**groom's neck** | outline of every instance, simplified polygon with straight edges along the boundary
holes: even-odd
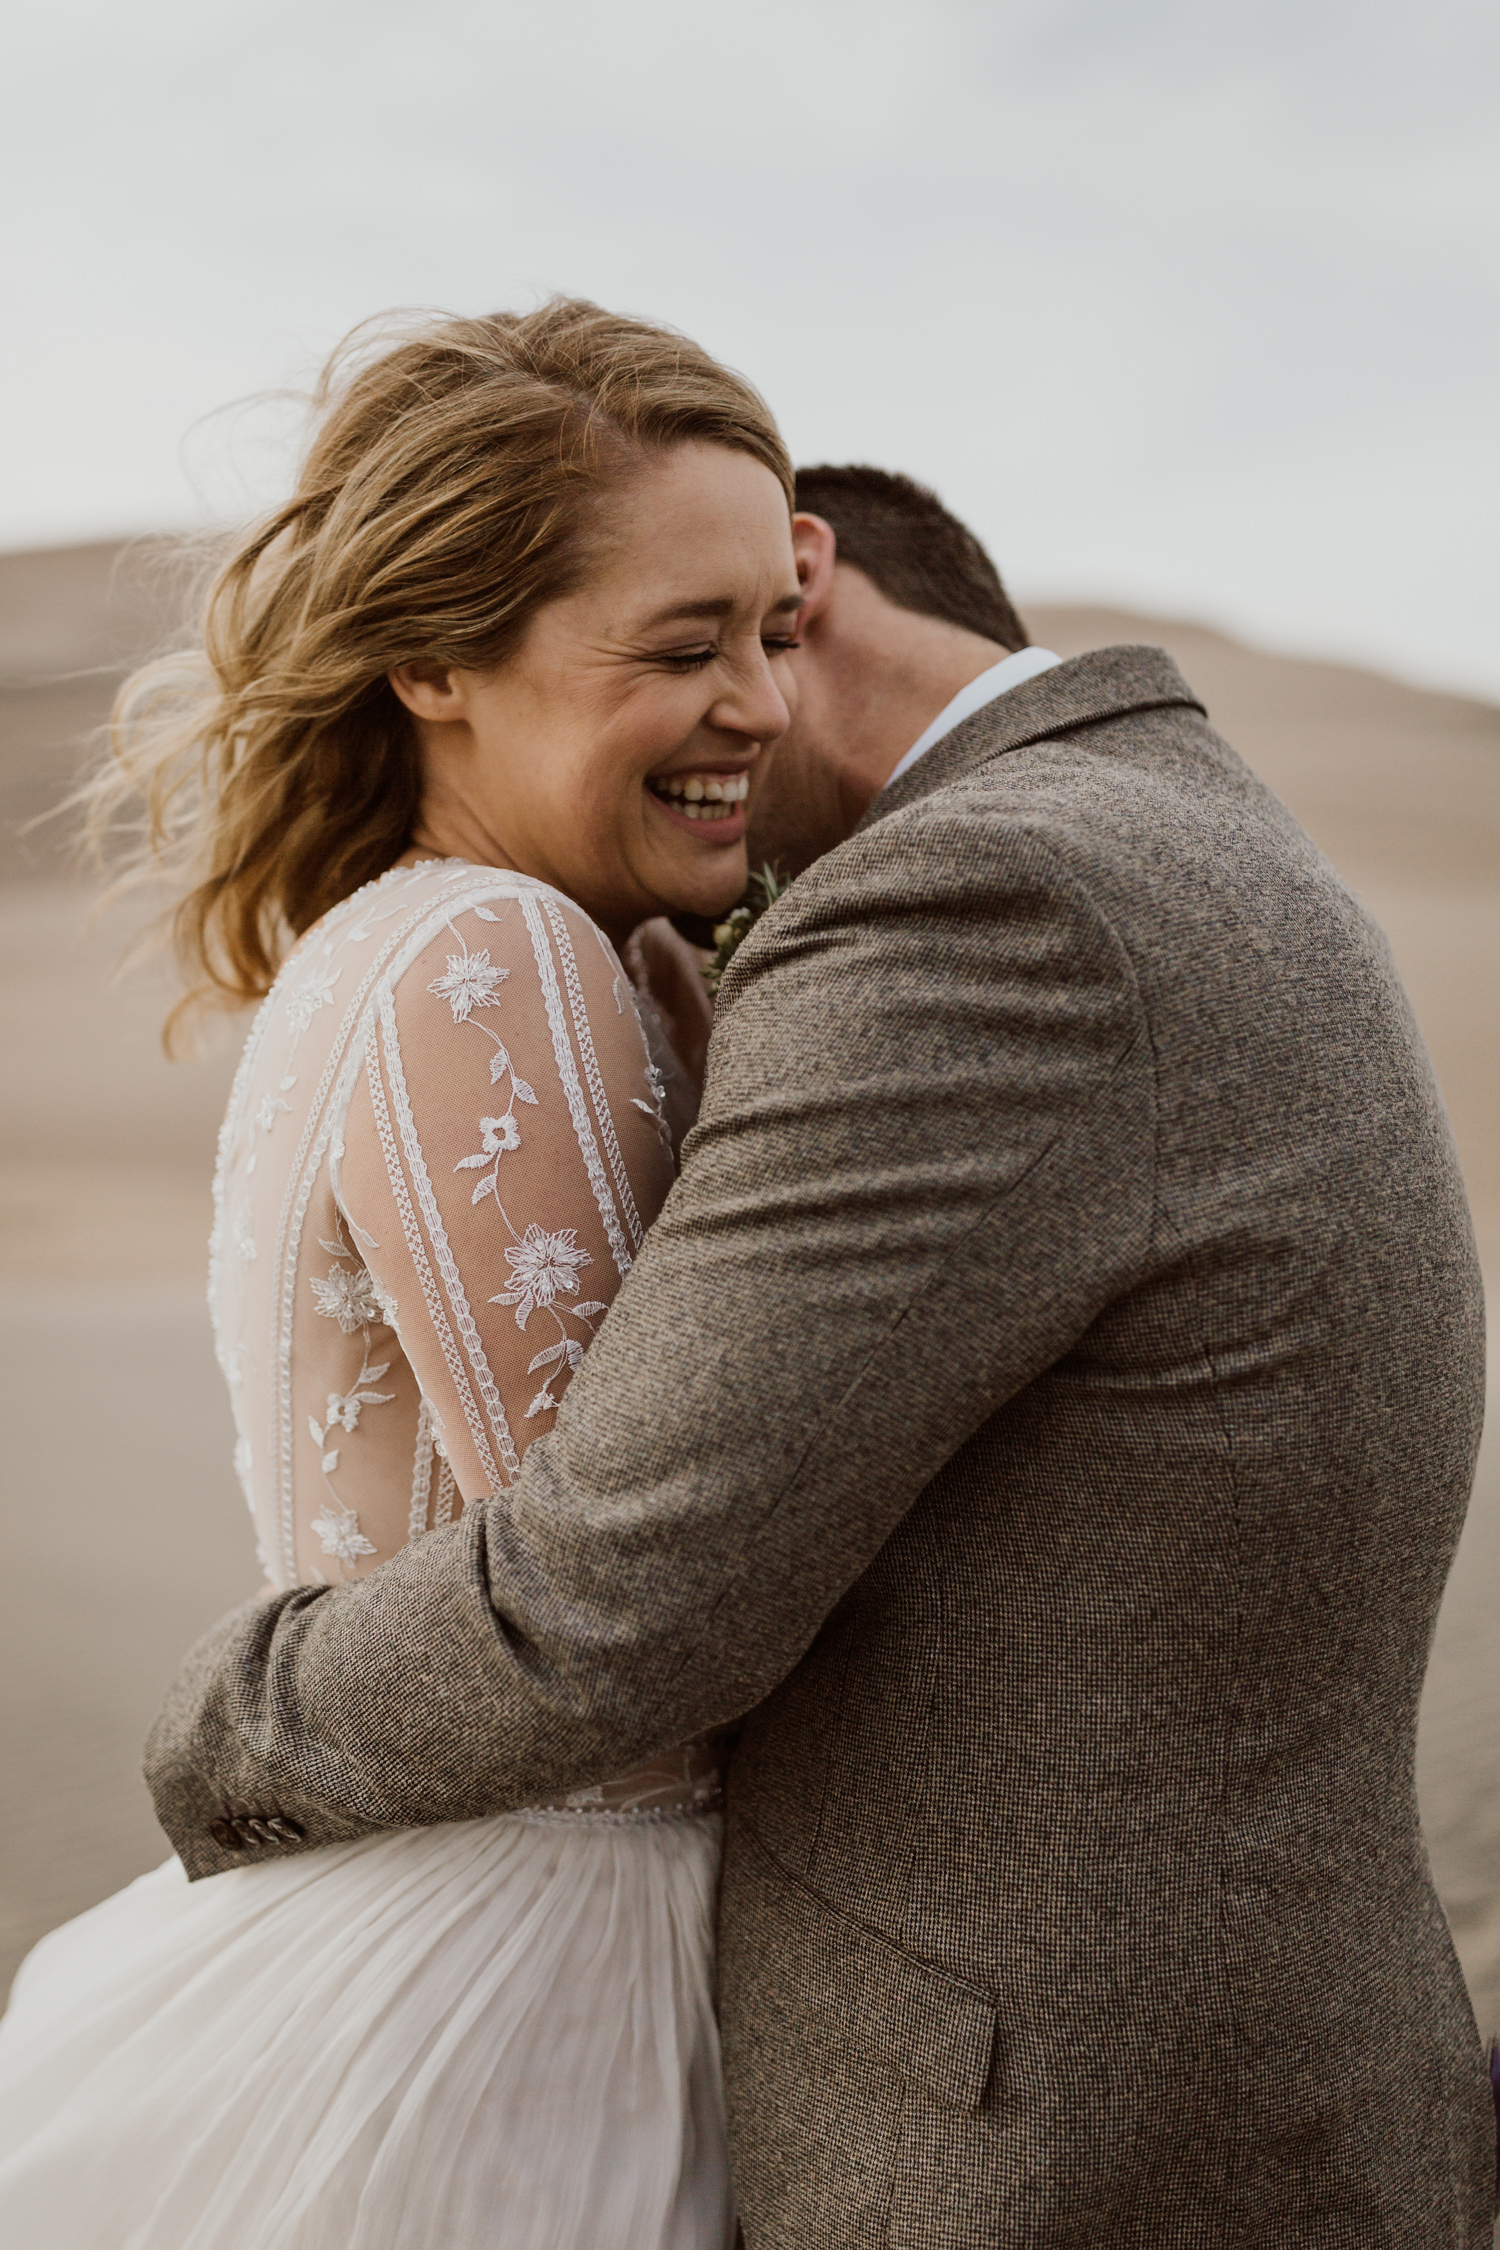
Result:
[[[815,690],[829,707],[825,741],[840,770],[841,794],[850,810],[850,829],[885,785],[896,765],[956,694],[1009,653],[1001,644],[948,622],[893,605],[860,571],[841,565],[827,613],[811,630],[808,651],[821,674]]]

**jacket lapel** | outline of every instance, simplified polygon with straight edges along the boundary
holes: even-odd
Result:
[[[1041,674],[993,700],[956,726],[894,783],[880,792],[859,822],[859,831],[971,770],[1009,752],[1085,726],[1152,709],[1184,707],[1205,711],[1167,652],[1150,646],[1121,645],[1085,653]]]

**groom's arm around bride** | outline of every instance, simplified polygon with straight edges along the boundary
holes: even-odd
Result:
[[[1218,736],[1169,658],[1135,647],[1020,671],[881,787],[941,707],[964,634],[970,679],[1021,637],[890,574],[855,486],[814,494],[850,515],[842,568],[825,531],[807,527],[806,701],[780,758],[818,784],[787,797],[782,833],[821,855],[752,931],[724,979],[702,1113],[677,1185],[557,1417],[510,1487],[362,1581],[240,1610],[196,1650],[154,1735],[150,1774],[163,1821],[194,1875],[244,1862],[211,1836],[228,1804],[276,1810],[314,1846],[381,1828],[493,1815],[749,1712],[732,1765],[722,1930],[726,2077],[747,2241],[789,2250],[851,2245],[1474,2245],[1487,2241],[1494,2155],[1479,2043],[1418,1833],[1412,1771],[1416,1709],[1434,1616],[1470,1489],[1482,1397],[1482,1314],[1472,1236],[1444,1110],[1380,932],[1282,808]]]

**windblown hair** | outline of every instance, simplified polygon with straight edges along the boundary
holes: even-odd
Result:
[[[797,470],[797,508],[823,517],[836,533],[839,559],[859,569],[897,606],[966,628],[1013,651],[1029,645],[1029,636],[1008,597],[994,563],[976,536],[946,509],[933,491],[904,475],[862,465],[820,466]]]
[[[327,364],[313,398],[313,431],[294,493],[276,512],[236,539],[204,594],[195,647],[151,661],[125,682],[114,707],[106,767],[83,791],[88,833],[106,866],[128,837],[125,883],[164,875],[180,893],[169,926],[190,987],[168,1027],[199,1001],[235,1007],[263,996],[292,942],[333,905],[391,866],[410,841],[421,789],[416,733],[385,675],[412,660],[480,670],[514,651],[537,607],[577,585],[603,527],[600,502],[645,455],[698,439],[748,453],[775,473],[792,501],[792,469],[770,411],[750,385],[677,332],[558,297],[532,312],[357,329]]]

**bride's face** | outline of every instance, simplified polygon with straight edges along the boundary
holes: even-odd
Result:
[[[800,598],[785,495],[772,473],[748,455],[707,443],[689,443],[639,468],[607,506],[600,549],[582,585],[539,610],[516,652],[491,673],[408,666],[390,677],[416,720],[424,768],[418,847],[511,867],[546,880],[578,901],[618,941],[653,914],[683,909],[712,918],[739,897],[747,884],[746,806],[756,789],[765,749],[789,726],[793,693],[787,650],[793,645]]]

